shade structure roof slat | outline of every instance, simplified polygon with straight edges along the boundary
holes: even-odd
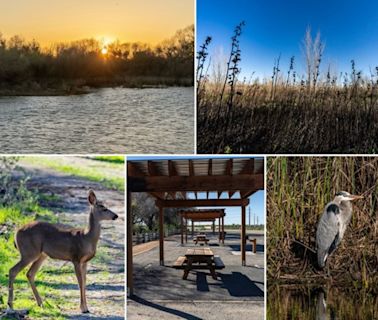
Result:
[[[250,195],[259,190],[264,189],[264,179],[263,175],[264,165],[264,158],[239,157],[234,158],[207,158],[189,159],[145,160],[134,160],[128,161],[128,189],[132,192],[149,192],[153,195],[162,192],[172,195],[174,191],[178,194],[185,192],[206,192],[204,193],[214,192],[217,194],[225,193],[231,195]]]

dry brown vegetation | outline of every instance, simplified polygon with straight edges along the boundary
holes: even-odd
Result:
[[[294,283],[312,283],[318,285],[326,283],[336,286],[369,292],[377,295],[378,281],[378,213],[378,157],[278,157],[268,159],[267,188],[267,265],[268,284],[272,285],[277,282]],[[292,240],[296,240],[311,248],[315,248],[316,225],[327,203],[332,200],[336,192],[342,190],[364,195],[364,199],[354,203],[353,218],[339,247],[328,259],[329,277],[326,271],[318,271],[314,264],[311,252]]]
[[[208,37],[197,53],[198,153],[289,153],[293,154],[314,153],[375,153],[378,149],[378,66],[368,76],[357,70],[355,62],[351,60],[351,71],[335,74],[330,65],[323,75],[320,70],[324,46],[318,34],[313,40],[310,29],[306,33],[303,46],[305,57],[306,73],[301,75],[297,73],[295,56],[291,58],[287,71],[281,71],[280,58],[275,61],[272,78],[261,81],[257,79],[239,81],[241,53],[239,42],[243,23],[235,28],[229,60],[223,68],[224,72],[211,77],[209,70],[211,65],[208,50],[212,39]],[[212,65],[213,69],[221,67]]]

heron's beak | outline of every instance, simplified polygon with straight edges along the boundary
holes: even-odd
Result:
[[[352,195],[350,196],[352,200],[352,201],[360,199],[361,199],[365,198],[361,195]]]

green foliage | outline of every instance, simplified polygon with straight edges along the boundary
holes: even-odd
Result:
[[[95,156],[90,158],[96,160],[101,161],[114,163],[118,163],[123,164],[125,160],[125,157],[123,156]]]
[[[22,161],[27,163],[41,165],[63,173],[85,178],[92,181],[98,182],[108,188],[120,190],[125,190],[125,182],[123,170],[124,166],[123,164],[117,161],[103,161],[98,165],[89,165],[89,163],[71,162],[69,158],[59,157],[38,157],[28,156],[22,158]]]

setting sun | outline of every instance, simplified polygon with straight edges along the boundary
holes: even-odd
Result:
[[[108,53],[108,49],[105,47],[104,46],[101,50],[101,52],[104,56],[105,55]]]

